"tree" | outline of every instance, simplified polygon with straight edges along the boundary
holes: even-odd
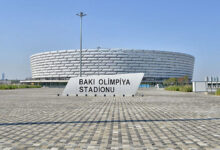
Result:
[[[184,85],[184,77],[181,77],[177,79],[178,86],[179,85]]]
[[[166,80],[164,80],[163,84],[166,85],[176,85],[177,83],[177,78],[170,78]]]
[[[184,77],[176,78],[170,78],[166,80],[163,81],[163,85],[178,85],[176,84],[181,85],[189,84],[189,80],[188,76],[182,76]]]
[[[184,84],[189,84],[189,79],[187,75],[183,77],[184,81],[183,79]]]

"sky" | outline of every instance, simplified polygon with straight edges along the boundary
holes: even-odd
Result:
[[[24,79],[31,76],[30,61],[30,57],[32,54],[54,50],[75,49],[79,49],[80,23],[80,18],[75,15],[81,11],[87,14],[83,19],[83,48],[95,48],[99,46],[103,48],[116,48],[137,49],[156,50],[180,52],[190,54],[195,57],[195,62],[193,80],[204,80],[205,76],[220,76],[220,0],[0,0],[0,73],[5,73],[7,79]]]

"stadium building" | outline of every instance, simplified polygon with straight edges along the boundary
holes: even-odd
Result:
[[[82,76],[97,75],[109,75],[131,73],[144,73],[144,77],[142,82],[147,83],[153,84],[162,83],[166,79],[174,77],[180,78],[178,77],[188,76],[190,80],[192,79],[194,66],[194,57],[188,54],[181,53],[177,52],[173,52],[152,50],[144,50],[122,49],[83,49],[82,52]],[[59,51],[54,51],[39,53],[35,54],[30,57],[31,61],[32,78],[31,83],[36,83],[44,85],[65,85],[70,77],[74,77],[79,76],[80,56],[80,50],[61,50]]]

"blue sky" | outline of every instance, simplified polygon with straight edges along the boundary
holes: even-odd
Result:
[[[195,56],[194,80],[203,80],[205,76],[220,76],[220,0],[0,0],[0,73],[5,72],[7,79],[23,79],[27,77],[31,77],[30,64],[30,55],[40,52],[65,49],[75,49],[79,48],[79,17],[74,14],[82,11],[88,14],[83,19],[83,48],[95,48],[98,46],[105,48],[121,48],[144,49],[172,51],[187,53]]]

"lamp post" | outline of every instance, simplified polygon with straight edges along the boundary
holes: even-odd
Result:
[[[82,17],[87,15],[82,12],[79,12],[81,13],[75,15],[80,16],[80,78],[82,75]]]
[[[98,76],[99,74],[99,55],[98,57]],[[100,51],[99,51],[101,47],[99,46],[97,47],[98,53],[98,55]]]

